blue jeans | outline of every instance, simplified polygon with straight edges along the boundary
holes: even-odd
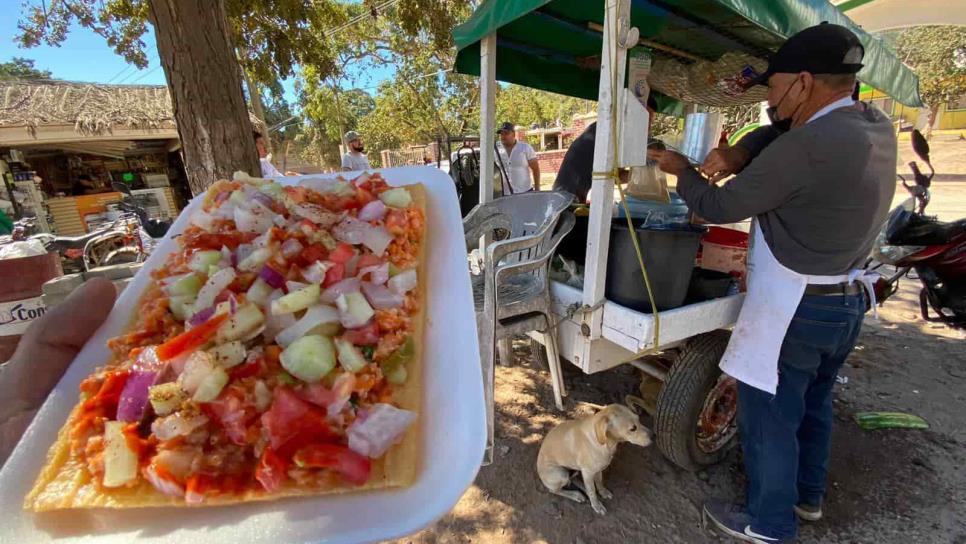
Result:
[[[779,356],[779,382],[775,396],[739,382],[738,421],[747,479],[747,509],[753,520],[752,529],[763,535],[780,538],[794,538],[797,532],[797,521],[793,508],[797,502],[819,505],[825,491],[833,419],[832,392],[838,371],[855,345],[862,324],[865,307],[864,294],[850,296],[804,296],[787,331]]]

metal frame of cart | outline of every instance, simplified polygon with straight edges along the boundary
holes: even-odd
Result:
[[[453,31],[458,50],[456,72],[480,75],[482,143],[495,141],[495,96],[497,79],[598,101],[597,135],[594,156],[594,172],[610,172],[621,163],[621,135],[626,133],[624,84],[628,50],[639,43],[665,55],[709,60],[731,49],[761,57],[777,48],[783,39],[804,28],[825,21],[845,25],[857,33],[866,48],[866,66],[858,77],[911,106],[920,106],[917,77],[880,42],[863,31],[831,4],[804,3],[793,0],[525,0],[511,2],[492,0],[483,3],[468,21]],[[648,357],[631,362],[646,375],[663,383],[654,408],[656,442],[668,459],[691,470],[719,461],[734,434],[735,386],[717,367],[744,296],[736,295],[660,312],[660,348],[674,360]],[[591,205],[583,290],[555,282],[552,287],[556,313],[562,318],[558,331],[561,355],[588,374],[605,370],[654,345],[655,317],[604,300],[607,259],[614,194],[614,180],[595,174],[590,195]],[[580,43],[595,45],[594,38],[601,42],[599,78],[595,97],[578,51]],[[493,147],[481,144],[480,202],[493,198]],[[672,97],[659,96],[663,111],[681,110]],[[508,68],[498,71],[498,56],[507,60]],[[575,314],[570,309],[583,306],[594,310]]]

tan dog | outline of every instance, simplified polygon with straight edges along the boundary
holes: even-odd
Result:
[[[563,489],[571,479],[571,469],[581,473],[584,490],[595,512],[604,516],[607,512],[597,495],[609,500],[613,495],[603,486],[603,471],[609,466],[619,443],[628,442],[644,447],[651,443],[650,432],[640,423],[637,415],[625,405],[612,404],[592,415],[559,424],[549,432],[543,441],[537,458],[537,472],[543,484],[553,493],[578,502],[584,502],[584,496],[580,492]]]

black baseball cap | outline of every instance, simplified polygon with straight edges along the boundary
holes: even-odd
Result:
[[[856,35],[844,26],[824,22],[818,25],[807,28],[790,37],[769,60],[768,68],[765,72],[750,81],[747,86],[766,85],[770,76],[776,73],[791,73],[808,72],[812,74],[855,74],[863,67],[861,61],[864,56],[864,48]]]
[[[515,125],[510,122],[503,122],[497,129],[497,133],[508,132],[515,132]]]

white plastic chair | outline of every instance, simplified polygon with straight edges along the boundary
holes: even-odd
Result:
[[[535,331],[543,333],[555,402],[558,409],[563,410],[563,398],[566,394],[559,361],[549,281],[549,267],[552,256],[562,238],[571,231],[575,223],[574,215],[566,209],[574,197],[564,192],[531,192],[499,198],[474,208],[463,221],[468,253],[477,247],[484,236],[493,241],[483,251],[482,273],[473,277],[474,300],[476,308],[487,417],[488,440],[485,463],[492,462],[494,427],[494,362],[497,343],[517,335]]]

